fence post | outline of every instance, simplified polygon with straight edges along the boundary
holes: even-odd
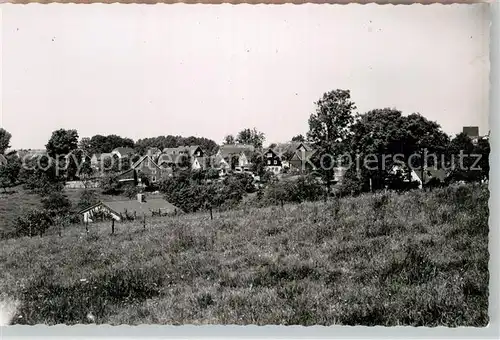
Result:
[[[213,220],[213,209],[211,205],[210,206],[210,219]]]
[[[89,233],[88,224],[88,220],[85,221],[85,227],[87,235]]]
[[[134,221],[137,217],[137,213],[138,212],[134,211]]]
[[[114,223],[115,221],[112,217],[111,229],[111,233],[113,236],[115,228],[114,227]]]
[[[146,217],[144,213],[143,214],[143,228],[145,231],[146,227]]]

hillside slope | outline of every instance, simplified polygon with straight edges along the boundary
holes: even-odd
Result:
[[[110,224],[92,225],[88,236],[80,227],[65,231],[62,238],[54,235],[0,241],[0,293],[19,302],[12,322],[23,324],[89,323],[134,324],[293,324],[308,325],[357,324],[368,325],[485,326],[488,322],[488,191],[486,187],[467,187],[438,189],[430,193],[416,191],[403,194],[379,194],[343,199],[339,202],[323,202],[216,213],[213,222],[204,213],[150,220],[144,231],[139,223],[116,223],[116,235],[110,236]]]

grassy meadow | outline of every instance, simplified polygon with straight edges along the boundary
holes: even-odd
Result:
[[[486,326],[488,322],[488,190],[486,186],[463,186],[438,189],[431,192],[380,193],[323,202],[310,202],[282,207],[246,208],[214,214],[214,220],[210,220],[207,213],[149,219],[145,231],[139,222],[116,223],[116,235],[110,235],[110,223],[91,225],[88,236],[82,226],[74,226],[64,231],[61,238],[55,232],[39,237],[2,240],[0,255],[0,293],[4,299],[17,300],[17,309],[12,318],[12,324],[104,323],[115,324],[222,324],[345,325]]]

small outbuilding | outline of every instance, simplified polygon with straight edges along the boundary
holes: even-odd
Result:
[[[134,216],[138,218],[145,216],[150,217],[157,213],[174,215],[183,211],[162,198],[149,198],[142,194],[138,194],[137,199],[123,200],[100,202],[84,209],[79,212],[82,216],[84,222],[94,222],[103,218],[109,218],[120,221],[127,216]]]

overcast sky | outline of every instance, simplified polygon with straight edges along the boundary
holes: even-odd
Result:
[[[291,5],[277,6],[181,5],[52,5],[6,6],[2,7],[2,102],[1,125],[13,134],[12,148],[43,148],[53,130],[60,128],[77,128],[80,137],[102,134],[116,134],[136,139],[161,135],[205,136],[220,143],[226,134],[234,134],[245,127],[255,127],[266,134],[267,143],[289,140],[294,135],[308,132],[308,116],[314,111],[314,102],[325,92],[336,88],[349,89],[360,113],[376,108],[394,107],[406,113],[419,112],[428,118],[439,122],[447,133],[459,133],[464,125],[478,125],[483,135],[488,129],[489,22],[486,5],[379,6]]]

